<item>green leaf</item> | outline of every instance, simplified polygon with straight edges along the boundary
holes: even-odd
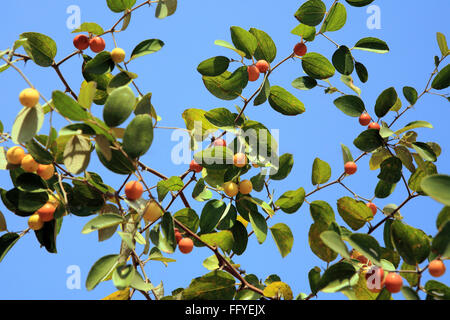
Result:
[[[396,184],[391,183],[381,180],[380,180],[377,185],[375,191],[375,196],[378,198],[383,199],[388,197],[394,192],[396,185]]]
[[[141,115],[137,115],[128,125],[125,131],[123,138],[123,150],[127,153],[129,157],[133,158],[137,158],[141,156],[145,155],[150,148],[153,141],[153,124],[151,116],[147,114],[143,114]]]
[[[270,179],[278,181],[280,180],[284,180],[290,173],[293,167],[294,163],[293,155],[289,153],[286,153],[279,157],[279,167],[277,172],[275,173],[274,174],[272,170],[270,173]]]
[[[329,230],[325,231],[320,234],[320,238],[324,244],[328,246],[331,249],[338,254],[340,254],[343,258],[350,259],[349,251],[346,245],[342,240],[340,236],[340,235],[333,231]]]
[[[249,214],[251,224],[256,236],[257,240],[261,245],[266,239],[268,228],[267,223],[264,217],[257,211],[250,211]]]
[[[337,108],[347,115],[353,117],[358,117],[364,112],[365,108],[364,101],[363,103],[362,99],[357,96],[351,95],[345,95],[336,99],[334,102]]]
[[[122,216],[115,214],[110,213],[106,213],[98,216],[91,220],[87,223],[84,226],[81,232],[84,234],[86,234],[102,229],[108,228],[114,226],[116,226],[124,222],[124,218]]]
[[[445,206],[440,212],[436,221],[436,226],[439,231],[443,226],[444,226],[447,221],[450,221],[450,206]]]
[[[154,53],[160,50],[161,50],[164,45],[164,42],[158,39],[149,39],[141,42],[133,49],[131,56],[130,61],[143,56]]]
[[[67,143],[64,149],[63,160],[65,166],[68,171],[73,174],[77,175],[83,172],[88,166],[90,161],[91,151],[91,145],[88,139],[81,135],[73,135]]]
[[[327,79],[331,77],[335,74],[335,69],[328,59],[322,55],[314,52],[311,52],[302,57],[302,65],[303,69],[307,75],[313,78],[322,80]]]
[[[284,300],[291,300],[293,299],[293,295],[292,290],[286,283],[279,281],[275,281],[271,283],[265,288],[264,289],[264,294],[266,297],[273,298],[284,298]]]
[[[42,67],[48,67],[52,65],[57,52],[57,47],[55,41],[49,37],[45,35],[40,33],[31,32],[22,33],[19,37],[21,39],[27,39],[22,44],[28,56],[38,65]]]
[[[394,184],[400,181],[402,174],[402,163],[400,159],[396,157],[390,157],[382,162],[380,166],[381,169],[378,178],[387,182],[390,183]]]
[[[355,85],[352,77],[351,76],[341,75],[341,79],[340,77],[341,82],[342,82],[352,90],[358,94],[359,95],[361,95],[361,89]],[[330,89],[330,93],[331,93],[335,92],[332,90],[333,88]],[[327,88],[326,90],[328,90]],[[327,91],[326,93],[328,93]]]
[[[245,57],[246,55],[246,53],[240,50],[236,49],[233,45],[228,42],[224,40],[217,40],[213,43],[216,45],[230,49],[234,51],[239,55],[242,57]]]
[[[351,6],[358,7],[362,7],[367,5],[373,2],[375,0],[347,0],[345,1],[351,5]]]
[[[389,52],[389,48],[385,41],[372,37],[368,37],[360,40],[356,43],[353,49],[368,51],[376,53],[381,53],[381,54]]]
[[[44,120],[44,114],[39,104],[32,108],[24,107],[19,113],[15,119],[12,129],[11,133],[11,137],[12,141],[16,144],[23,144],[29,142],[40,130],[43,124]]]
[[[312,183],[313,185],[317,185],[326,183],[330,179],[331,175],[331,168],[328,163],[318,158],[315,158],[313,165],[312,174]]]
[[[297,212],[299,210],[303,203],[305,198],[305,190],[302,188],[300,188],[294,191],[288,191],[282,194],[280,198],[275,202],[275,205],[279,207],[284,212],[290,214]]]
[[[422,121],[415,121],[408,123],[405,127],[394,132],[394,134],[399,135],[404,132],[412,130],[418,128],[433,128],[432,124],[428,123],[430,122]]]
[[[64,93],[60,91],[54,91],[52,94],[52,100],[55,107],[59,112],[63,116],[75,121],[81,121],[85,120],[89,118],[89,114],[79,103],[68,96]]]
[[[53,161],[53,157],[51,153],[45,149],[38,143],[33,139],[26,143],[26,145],[27,151],[31,154],[36,161],[41,164],[51,164]]]
[[[248,241],[248,236],[247,231],[245,227],[240,221],[236,221],[231,230],[233,234],[234,239],[233,252],[238,255],[242,255],[245,251],[247,247]]]
[[[210,147],[193,155],[196,162],[202,166],[207,169],[214,169],[216,170],[229,168],[233,163],[234,153],[229,149],[225,147]]]
[[[204,178],[200,178],[197,182],[194,188],[192,193],[192,197],[196,200],[201,202],[206,201],[212,198],[212,194],[211,190],[207,189],[206,186]]]
[[[335,52],[332,57],[332,61],[334,66],[338,72],[344,75],[349,75],[353,73],[354,67],[354,63],[353,58],[350,51],[348,47],[344,46],[340,46]]]
[[[232,300],[236,292],[235,284],[235,280],[233,276],[228,273],[224,271],[219,270],[215,270],[201,277],[193,279],[188,288],[183,291],[182,294],[184,300]]]
[[[20,238],[19,234],[15,233],[6,233],[0,237],[0,262],[1,262],[9,251]]]
[[[348,197],[343,197],[338,200],[337,204],[339,213],[345,222],[354,230],[358,230],[364,226],[366,222],[370,222],[373,218],[373,214],[372,212],[363,201],[358,201],[352,198]]]
[[[258,42],[255,36],[251,33],[240,27],[236,26],[232,26],[230,29],[232,41],[234,45],[237,49],[242,51],[246,54],[246,58],[250,59],[254,55],[255,51],[258,46]]]
[[[114,68],[115,64],[112,59],[111,56],[110,52],[104,51],[96,55],[93,59],[88,61],[84,67],[83,72],[91,74],[100,75],[111,72]]]
[[[107,91],[108,94],[112,92],[114,90],[121,87],[126,86],[132,82],[132,81],[138,77],[138,75],[134,73],[126,71],[122,71],[116,75],[112,78],[108,84]]]
[[[353,266],[349,263],[343,262],[339,262],[329,267],[323,274],[319,283],[319,290],[328,293],[336,292],[346,287],[355,285],[358,281],[359,278],[357,272]]]
[[[366,152],[371,152],[377,149],[383,145],[383,140],[379,134],[379,131],[374,129],[370,129],[362,132],[354,141],[354,145],[359,149]]]
[[[235,120],[237,116],[237,114],[235,114],[231,113],[228,109],[224,108],[217,108],[209,111],[204,114],[204,117],[214,126],[219,128],[228,129],[234,129],[235,125]]]
[[[322,25],[322,27],[320,31],[321,33],[326,32],[337,31],[341,29],[345,24],[347,19],[347,14],[345,6],[343,4],[336,2],[329,10],[328,16],[325,19]]]
[[[434,89],[438,90],[442,90],[448,88],[450,85],[450,64],[446,65],[442,70],[441,69],[434,79],[431,86]]]
[[[231,208],[222,201],[214,199],[207,202],[204,207],[201,214],[199,224],[201,233],[208,233],[214,230],[218,224],[220,220],[227,212]]]
[[[417,169],[411,176],[408,182],[408,184],[411,189],[412,190],[424,195],[424,192],[422,188],[421,184],[424,178],[431,175],[437,174],[437,169],[435,165],[433,163],[429,162],[425,162],[423,165],[418,168]]]
[[[134,5],[136,2],[136,0],[107,0],[107,4],[110,10],[116,13],[120,13],[128,9],[131,9]]]
[[[317,86],[317,82],[315,79],[308,76],[304,76],[296,79],[292,82],[292,86],[297,89],[302,90],[309,90]]]
[[[344,164],[348,162],[352,162],[354,161],[351,152],[348,147],[343,144],[341,144],[341,146],[343,157]]]
[[[140,290],[146,292],[147,292],[153,289],[154,288],[152,284],[145,282],[141,276],[138,272],[135,272],[132,280],[130,284],[130,287],[135,288],[133,289]]]
[[[285,224],[283,223],[278,223],[271,227],[270,230],[273,238],[283,258],[288,255],[291,251],[293,246],[294,238],[290,228]]]
[[[93,101],[94,100],[97,89],[97,83],[93,81],[90,82],[84,81],[81,86],[80,93],[78,97],[78,102],[82,107],[86,109],[90,109]]]
[[[101,163],[108,169],[113,172],[118,174],[125,175],[132,173],[135,169],[134,164],[119,150],[109,148],[111,151],[111,158],[109,161],[102,153],[98,142],[95,147],[97,155]]]
[[[173,218],[177,220],[192,231],[192,232],[196,233],[199,227],[199,218],[196,212],[192,209],[188,208],[184,208],[184,209],[177,211],[173,216]]]
[[[320,0],[309,0],[302,4],[302,5],[297,11],[294,16],[300,22],[306,25],[311,26],[315,26],[319,25],[322,21],[325,15],[326,11],[326,7],[324,3]]]
[[[264,83],[262,88],[261,90],[254,100],[254,105],[256,106],[260,105],[264,103],[268,100],[271,90],[270,81],[269,83],[268,77],[265,77]]]
[[[70,33],[79,33],[84,32],[91,33],[94,35],[100,35],[104,34],[104,31],[102,27],[96,23],[84,22],[86,23],[83,23],[77,28]]]
[[[95,288],[100,282],[105,280],[115,269],[118,263],[119,255],[106,255],[95,262],[91,268],[88,274],[86,281],[86,289],[89,291]]]
[[[410,265],[414,265],[422,263],[428,256],[430,252],[430,241],[427,235],[423,231],[410,226],[396,219],[391,226],[391,232],[393,243],[396,249],[405,262]]]
[[[159,0],[158,3],[155,13],[156,18],[162,19],[174,14],[177,8],[177,0]]]
[[[305,112],[305,108],[304,104],[293,95],[283,88],[279,86],[272,86],[270,89],[270,94],[268,98],[270,106],[276,111],[282,114],[290,116],[301,114]]]
[[[403,93],[408,102],[412,105],[413,105],[417,102],[418,98],[418,94],[415,88],[406,86],[403,89]]]
[[[221,248],[223,250],[227,252],[232,250],[234,245],[234,240],[233,233],[228,230],[224,230],[226,231],[222,231],[215,233],[202,234],[200,237],[202,241],[203,241],[209,245],[215,247]]]
[[[412,146],[421,157],[423,159],[427,161],[435,162],[437,161],[437,157],[433,150],[428,144],[420,142],[416,142],[412,143]]]
[[[170,191],[179,191],[183,188],[184,184],[180,177],[176,176],[173,176],[168,179],[159,181],[157,184],[158,201],[162,202],[166,196]]]
[[[106,124],[110,127],[116,127],[120,125],[127,120],[133,111],[136,101],[135,96],[131,88],[127,87],[121,87],[112,91],[109,95],[106,101],[103,111],[103,118]]]
[[[377,99],[375,107],[375,111],[376,115],[380,118],[384,117],[395,104],[397,102],[398,96],[394,86],[383,91]]]
[[[271,63],[276,59],[277,49],[275,44],[271,37],[265,32],[261,30],[252,27],[249,31],[256,39],[258,44],[256,49],[254,53],[255,60],[264,60]]]
[[[312,252],[316,255],[322,260],[326,262],[330,262],[336,259],[337,253],[328,246],[321,238],[322,233],[328,230],[329,224],[320,221],[316,221],[316,222],[312,224],[309,230],[308,237],[308,241]]]
[[[450,300],[450,288],[444,284],[434,280],[429,280],[425,285],[425,290],[427,293],[427,299],[434,300]]]
[[[222,56],[217,56],[208,59],[200,63],[198,67],[197,66],[197,71],[201,74],[205,76],[212,76],[212,77],[221,75],[223,73],[228,69],[230,63],[230,59],[226,57]]]
[[[368,71],[367,69],[362,63],[355,61],[355,67],[357,74],[359,78],[362,83],[366,83],[368,80]]]
[[[370,160],[369,163],[370,170],[375,170],[379,169],[382,162],[388,158],[392,157],[388,150],[384,149],[385,148],[381,148],[373,152]]]
[[[134,278],[135,278],[136,272],[133,266],[131,265],[122,265],[117,267],[114,271],[112,275],[112,279],[113,283],[117,289],[122,290],[130,286]]]
[[[348,239],[349,244],[356,250],[362,254],[366,257],[373,263],[377,265],[381,265],[381,248],[376,239],[371,236],[367,234],[355,233],[350,235]]]
[[[405,278],[410,285],[410,286],[414,287],[417,286],[419,277],[419,274],[417,273],[413,273],[407,272],[409,273],[403,273],[401,274],[403,278]],[[416,266],[413,266],[406,263],[402,263],[400,270],[413,271],[417,271],[417,270]]]
[[[326,224],[328,226],[333,222],[335,221],[335,216],[334,212],[332,208],[327,202],[319,200],[317,200],[310,203],[310,210],[311,216],[315,222],[320,223]]]
[[[301,37],[305,40],[308,41],[312,41],[315,39],[316,31],[315,27],[312,27],[304,24],[300,24],[294,28],[290,33]]]
[[[432,241],[431,250],[434,254],[439,255],[443,258],[450,258],[450,222],[446,222],[441,228],[438,233],[433,239]]]
[[[203,76],[202,78],[205,86],[208,91],[216,97],[223,100],[233,100],[237,98],[241,94],[242,90],[246,85],[248,80],[248,72],[246,71],[246,67],[241,67],[232,74],[228,71],[226,71],[220,75],[215,77],[209,77]]]

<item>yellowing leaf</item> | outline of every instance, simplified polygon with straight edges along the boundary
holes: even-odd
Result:
[[[285,300],[292,300],[293,298],[293,294],[291,288],[286,283],[279,281],[275,281],[265,288],[263,292],[266,297],[270,297],[270,298],[274,297],[278,297],[282,296]]]
[[[129,300],[130,290],[129,288],[125,288],[127,289],[117,291],[107,296],[100,300]]]

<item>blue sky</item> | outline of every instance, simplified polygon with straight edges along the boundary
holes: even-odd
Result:
[[[224,107],[233,110],[240,101],[221,101],[207,92],[196,69],[198,63],[209,57],[221,55],[237,58],[232,51],[213,45],[215,39],[231,41],[228,27],[236,25],[247,29],[254,27],[266,31],[276,42],[278,49],[277,62],[289,55],[298,38],[289,33],[298,23],[292,16],[302,1],[235,0],[223,1],[180,1],[176,15],[163,20],[154,19],[154,8],[143,8],[136,12],[127,31],[116,36],[117,44],[129,53],[142,39],[159,38],[165,42],[165,47],[158,53],[137,59],[129,64],[129,69],[139,74],[137,82],[142,91],[154,93],[152,101],[165,126],[184,127],[181,112],[188,108],[210,109]],[[371,36],[385,40],[390,46],[390,53],[382,55],[360,51],[354,53],[356,59],[364,63],[369,71],[369,80],[365,85],[354,79],[362,91],[362,97],[372,114],[376,98],[384,89],[394,86],[400,94],[403,86],[413,86],[421,93],[434,67],[433,57],[440,53],[435,39],[437,30],[450,37],[446,13],[450,10],[449,0],[437,0],[418,6],[398,1],[377,0],[373,3],[381,8],[381,29],[369,30],[365,24],[369,16],[364,8],[347,7],[348,15],[347,25],[341,31],[330,33],[332,40],[350,47],[361,38]],[[101,284],[91,292],[84,290],[84,282],[91,265],[102,256],[118,252],[120,241],[118,236],[98,244],[96,234],[82,235],[80,230],[89,219],[69,216],[64,221],[57,245],[60,253],[53,255],[40,248],[34,235],[30,234],[21,239],[0,265],[0,299],[99,299],[116,290],[110,282]],[[250,106],[246,113],[250,118],[262,122],[270,129],[280,129],[280,154],[288,152],[294,154],[295,164],[292,173],[285,181],[271,184],[276,190],[276,198],[286,191],[304,187],[307,192],[313,190],[311,183],[311,169],[314,158],[318,157],[331,164],[334,179],[341,174],[343,167],[340,142],[350,147],[354,155],[360,154],[351,143],[362,130],[356,119],[345,116],[332,103],[337,96],[325,95],[320,88],[306,92],[291,88],[290,82],[303,74],[300,60],[286,62],[271,77],[271,85],[281,85],[296,95],[306,106],[306,113],[296,117],[286,117],[277,113],[266,104],[258,107]],[[1,26],[0,50],[10,47],[22,32],[35,31],[51,36],[58,45],[58,60],[73,52],[72,35],[66,25],[68,5],[78,5],[81,9],[81,22],[97,22],[107,30],[120,16],[109,11],[105,1],[36,1],[18,0],[4,3]],[[264,279],[274,272],[292,287],[295,297],[299,292],[310,293],[307,272],[315,266],[326,267],[310,250],[308,244],[308,231],[312,221],[307,204],[291,216],[279,212],[270,225],[280,222],[290,225],[295,237],[292,253],[282,260],[271,237],[262,245],[258,245],[255,238],[251,238],[247,254],[234,260],[244,269]],[[449,105],[442,97],[427,95],[397,123],[398,128],[414,120],[424,120],[433,124],[435,129],[419,129],[419,141],[434,141],[441,145],[443,152],[437,163],[440,173],[450,173],[450,165],[448,119]],[[163,281],[166,294],[179,287],[187,287],[191,279],[209,272],[200,265],[211,253],[206,249],[195,249],[191,255],[173,254],[177,262],[165,267],[159,262],[148,264],[147,273],[155,285]],[[142,159],[145,163],[169,176],[183,173],[187,167],[171,165],[170,153],[176,142],[171,141],[171,130],[156,130],[154,142],[149,153]],[[427,234],[436,235],[435,220],[443,205],[426,198],[418,198],[401,210],[405,222],[423,229]],[[0,74],[3,109],[1,120],[6,128],[10,128],[20,108],[17,97],[26,84],[12,69]],[[24,67],[19,64],[31,81],[47,98],[53,90],[64,90],[53,70],[38,67],[31,62]],[[378,171],[369,171],[367,158],[359,164],[359,173],[345,180],[360,196],[372,197]],[[80,57],[76,57],[60,69],[77,92],[82,81]],[[339,223],[343,223],[336,211],[336,199],[350,194],[336,186],[317,193],[308,201],[325,200],[333,206]],[[66,285],[67,267],[78,265],[81,271],[82,290],[69,290]],[[26,219],[15,216],[0,204],[0,210],[5,214],[10,231],[19,231],[26,228]],[[95,156],[89,169],[101,173],[106,183],[118,188],[122,181],[100,166]],[[324,38],[318,38],[308,49],[330,57],[336,48]],[[391,203],[400,204],[407,195],[401,184],[390,198],[374,201],[380,207]],[[0,172],[2,188],[11,188],[8,172]],[[344,295],[320,293],[319,299],[342,299]],[[352,94],[335,76],[331,82],[347,93]],[[249,96],[258,84],[251,84],[243,94]],[[106,37],[107,51],[113,48],[112,38]],[[202,205],[189,200],[199,214]],[[382,242],[382,228],[373,234]],[[154,177],[146,176],[150,185],[158,183]],[[450,277],[448,272],[440,281],[449,284]],[[175,210],[181,209],[183,204],[177,203]],[[101,116],[101,107],[95,107],[97,112]]]

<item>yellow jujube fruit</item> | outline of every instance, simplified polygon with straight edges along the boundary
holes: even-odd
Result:
[[[27,88],[27,89],[22,90],[20,94],[19,95],[19,100],[22,105],[26,107],[32,108],[33,107],[39,102],[39,92],[35,89],[31,88]]]
[[[37,213],[35,213],[29,217],[28,221],[28,225],[31,229],[35,231],[39,230],[43,227],[44,223],[40,217]]]
[[[155,201],[151,201],[147,206],[145,209],[143,216],[146,221],[149,222],[153,222],[160,218],[162,215],[162,211],[160,207]]]
[[[111,59],[116,63],[120,63],[124,61],[125,59],[126,54],[124,50],[120,48],[116,48],[111,51]]]
[[[55,172],[54,166],[51,164],[47,165],[39,164],[37,171],[37,174],[44,180],[48,180],[52,178]]]
[[[21,164],[22,161],[25,156],[25,152],[22,148],[18,146],[14,146],[7,151],[6,155],[8,163],[12,164],[13,165],[17,165]]]
[[[23,159],[22,158],[21,166],[24,171],[29,172],[36,172],[38,169],[39,165],[34,159],[31,155],[27,154],[29,155],[25,155]]]
[[[242,194],[246,195],[251,193],[253,189],[253,186],[251,181],[249,180],[244,180],[239,183],[239,192]]]
[[[230,197],[233,197],[237,195],[239,191],[238,185],[236,183],[229,181],[231,182],[228,182],[224,183],[223,188],[226,195]]]
[[[241,168],[246,166],[248,162],[246,155],[243,153],[236,153],[233,158],[234,164],[236,167]]]

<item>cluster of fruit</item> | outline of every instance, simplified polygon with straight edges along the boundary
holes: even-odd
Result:
[[[223,187],[224,191],[227,196],[232,197],[236,196],[239,192],[244,195],[250,194],[252,192],[253,188],[252,182],[249,180],[244,180],[239,182],[239,185],[232,181],[224,182]],[[247,165],[248,161],[247,156],[243,153],[239,152],[234,155],[233,159],[233,163],[235,167],[241,168]],[[204,168],[193,159],[190,164],[190,170],[198,173],[202,171]],[[225,139],[215,139],[213,143],[214,146],[225,147],[227,146]],[[257,168],[258,166],[257,164],[253,164],[253,167]]]
[[[89,47],[93,52],[98,53],[102,52],[106,46],[105,40],[101,36],[91,37],[91,38],[85,35],[78,35],[74,38],[73,43],[76,48],[81,51],[85,50]],[[124,50],[120,48],[116,48],[111,51],[111,59],[116,63],[120,63],[124,61],[126,55]]]
[[[153,223],[162,216],[163,211],[157,202],[153,200],[149,202],[144,211],[143,218],[148,223]],[[144,190],[143,185],[138,181],[129,181],[125,186],[125,194],[128,200],[134,201],[139,199],[142,197]],[[177,242],[180,252],[186,254],[190,253],[193,249],[194,244],[191,238],[184,238],[179,229],[175,228],[175,238]]]
[[[54,166],[51,164],[46,165],[44,164],[40,164],[34,159],[32,155],[26,153],[24,149],[19,146],[15,146],[7,150],[6,156],[8,163],[13,166],[20,166],[26,172],[35,173],[39,175],[42,179],[47,180],[51,179],[54,176],[55,170]]]
[[[352,254],[354,258],[364,265],[370,267],[365,273],[366,283],[368,290],[375,293],[379,293],[384,288],[392,293],[396,293],[400,292],[403,286],[403,279],[398,273],[394,272],[390,272],[386,273],[382,267],[372,266],[372,263],[364,256],[356,252]],[[439,277],[445,274],[446,268],[443,262],[439,259],[435,259],[429,263],[428,270],[431,276],[435,277]]]
[[[49,180],[54,176],[55,170],[54,166],[51,164],[46,165],[44,164],[39,164],[30,154],[26,154],[25,150],[17,145],[7,150],[6,157],[9,165],[14,166],[20,166],[26,172],[35,173],[45,180]],[[32,230],[39,230],[43,227],[44,223],[53,220],[57,202],[56,198],[50,195],[50,200],[33,215],[29,217],[28,224]]]

